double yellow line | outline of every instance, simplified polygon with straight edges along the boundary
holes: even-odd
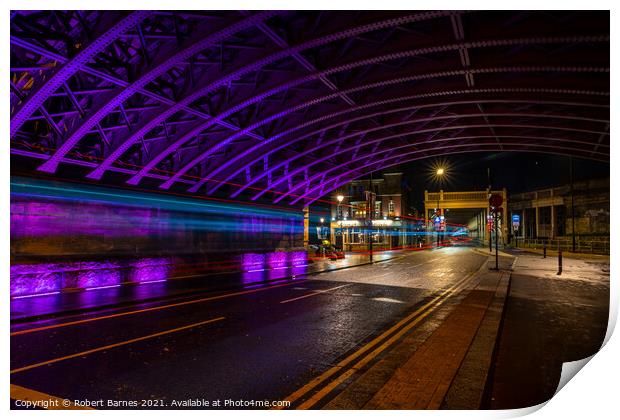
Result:
[[[329,380],[329,382],[296,407],[296,409],[308,409],[312,407],[358,371],[375,359],[378,355],[398,341],[404,335],[417,325],[450,297],[462,290],[467,282],[472,278],[475,273],[471,272],[453,286],[447,289],[374,339],[343,360],[333,367],[283,399],[290,402],[292,407],[295,402],[308,395],[317,387]],[[281,409],[285,407],[277,407],[273,409]],[[349,365],[357,360],[353,365]]]

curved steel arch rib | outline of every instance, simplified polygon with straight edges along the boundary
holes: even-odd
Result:
[[[415,159],[403,159],[409,156],[424,153],[419,159],[431,157],[426,153],[446,149],[445,154],[453,153],[453,149],[458,149],[463,148],[465,152],[481,152],[518,151],[537,152],[559,154],[578,157],[585,152],[592,153],[582,149],[567,147],[559,147],[556,145],[544,145],[538,144],[533,149],[531,144],[524,146],[522,142],[514,143],[502,143],[503,146],[510,146],[512,149],[500,149],[496,143],[465,144],[453,145],[423,150],[416,150],[399,154],[395,156],[389,156],[383,159],[371,162],[347,171],[338,175],[331,190],[363,175],[365,173],[358,173],[360,169],[364,169],[375,164],[381,167],[386,167],[393,166],[408,161],[417,160]],[[303,198],[308,198],[310,194],[315,192],[320,189],[319,195],[311,201],[314,201],[324,194],[324,188],[330,182],[322,182],[297,197],[289,203],[294,205]],[[345,167],[350,162],[332,168],[319,175],[324,176],[325,174],[341,167]],[[606,161],[607,155],[597,152],[594,152],[602,157],[596,160]],[[346,177],[344,182],[341,181],[343,177]],[[281,199],[273,201],[278,203]],[[349,175],[356,173],[353,177]],[[310,204],[306,201],[304,205]],[[394,158],[397,161],[391,162]],[[291,196],[290,192],[286,195]],[[482,147],[488,147],[483,150]]]
[[[427,132],[434,133],[441,131],[451,130],[465,128],[483,128],[487,126],[483,124],[477,125],[448,126],[424,130],[415,130],[410,132],[399,134],[403,136],[423,133]],[[277,203],[293,192],[306,185],[308,185],[313,181],[324,174],[324,172],[320,172],[307,180],[291,188],[288,193],[282,194],[273,201]],[[402,148],[413,147],[418,147],[421,145],[449,141],[455,139],[445,139],[433,140],[432,138],[419,143],[405,145],[397,147],[393,147],[386,151],[387,152]],[[550,127],[527,125],[517,125],[511,124],[509,125],[503,125],[503,127],[517,128],[559,129],[556,127]],[[358,160],[362,160],[372,156],[377,152],[371,152],[371,153],[357,157],[355,161],[348,161],[336,166],[335,168],[345,167]],[[561,139],[562,142],[588,145],[589,146],[596,146],[591,142],[587,142],[569,139]],[[373,140],[372,143],[380,143],[396,136],[393,135]],[[570,131],[580,132],[577,129],[563,128],[559,130]],[[559,140],[555,138],[546,138],[536,136],[537,139]],[[595,152],[599,155],[608,157],[609,153]],[[469,136],[465,138],[474,139],[485,136]],[[502,136],[493,135],[489,137],[493,138],[497,137],[501,138]],[[320,163],[328,158],[325,158],[314,163]],[[537,147],[537,144],[530,144],[529,146]],[[589,152],[591,151],[581,149],[582,152]],[[501,125],[496,125],[493,127],[502,127]],[[520,139],[524,136],[518,136]]]
[[[436,52],[457,51],[463,48],[478,48],[517,45],[542,44],[551,43],[555,44],[588,42],[599,42],[608,41],[608,36],[592,36],[566,36],[521,38],[478,41],[463,43],[457,43],[419,48],[392,53],[383,54],[373,57],[358,60],[323,70],[291,80],[245,99],[240,100],[238,104],[230,107],[208,121],[191,128],[178,139],[169,145],[165,149],[149,160],[145,166],[133,177],[127,183],[137,185],[143,177],[166,157],[214,124],[249,106],[294,87],[313,80],[321,79],[339,72],[348,71],[359,67],[402,58],[409,58]],[[232,139],[228,138],[223,140],[212,149],[211,153],[228,144],[235,139],[248,134],[259,126],[254,125],[245,129],[240,133],[234,134]],[[338,91],[335,93],[327,96],[322,100],[328,100],[347,93]],[[187,165],[180,169],[180,177],[191,168]],[[131,143],[135,140],[129,138],[126,143]],[[459,69],[459,75],[464,74],[464,70]],[[439,76],[439,72],[427,74]],[[309,105],[316,105],[315,99]],[[471,69],[473,73],[477,69]],[[170,187],[167,184],[164,188]],[[205,153],[205,158],[209,156]]]
[[[317,47],[337,40],[380,29],[387,27],[420,20],[431,19],[447,15],[447,12],[427,12],[418,14],[389,19],[348,29],[329,35],[317,38],[269,55],[228,74],[218,80],[211,82],[206,86],[198,89],[171,107],[152,119],[113,151],[88,177],[92,179],[100,179],[104,172],[132,145],[142,136],[179,111],[181,106],[188,105],[207,94],[231,81],[258,70],[267,65],[278,61],[304,50]]]
[[[340,91],[346,94],[374,88],[380,86],[385,86],[392,84],[406,83],[412,81],[436,77],[441,77],[470,74],[510,72],[539,72],[543,71],[556,72],[560,71],[573,72],[588,72],[592,71],[596,72],[609,70],[604,68],[597,69],[590,67],[585,68],[560,66],[556,67],[536,66],[511,66],[507,67],[497,67],[481,69],[457,70],[431,73],[406,77],[401,77]],[[205,159],[224,146],[241,137],[252,130],[279,119],[285,116],[304,108],[329,99],[334,98],[339,95],[335,93],[317,99],[311,100],[278,113],[253,124],[247,128],[232,135],[200,154],[173,175],[170,180],[162,184],[161,188],[167,189],[190,169]],[[194,192],[206,182],[231,164],[232,163],[228,162],[210,173],[189,191]],[[284,135],[289,134],[291,130],[285,132],[280,132],[268,141],[282,137]],[[247,151],[241,155],[247,154]]]
[[[28,118],[57,90],[72,76],[78,71],[91,59],[127,31],[137,25],[143,20],[154,13],[150,11],[137,11],[131,13],[123,19],[113,25],[104,33],[85,48],[78,54],[67,62],[49,79],[35,92],[31,95],[15,113],[11,118],[10,127],[10,138],[14,136]]]
[[[387,140],[389,140],[427,132],[436,133],[440,131],[444,131],[457,129],[480,128],[484,128],[488,126],[482,124],[478,125],[447,126],[425,130],[415,130],[370,140],[365,141],[362,146],[367,146],[373,144],[379,144]],[[339,155],[354,151],[361,146],[356,144],[350,147],[339,149],[336,155],[329,155],[315,160],[310,163],[300,167],[289,173],[271,184],[270,188],[275,187],[316,165],[320,164]],[[440,141],[469,139],[480,138],[493,138],[497,139],[506,138],[514,138],[546,140],[579,144],[594,146],[594,142],[589,142],[578,140],[537,136],[499,135],[492,135],[488,136],[482,135],[459,137],[447,139],[441,139]],[[525,128],[533,128],[534,126],[502,125],[496,127]],[[267,191],[263,190],[252,197],[252,200],[256,200]],[[537,128],[550,129],[553,127],[536,126]],[[438,142],[434,139],[433,141],[423,142],[421,144]],[[332,143],[339,141],[339,139],[335,139]],[[321,146],[330,145],[326,143]],[[481,115],[471,115],[477,117]],[[459,119],[464,116],[458,116]],[[551,119],[556,116],[550,116]],[[390,149],[398,148],[398,146]],[[494,116],[489,114],[488,116]]]
[[[223,29],[207,35],[198,41],[184,49],[175,53],[141,76],[131,84],[123,89],[116,95],[102,105],[84,122],[67,139],[48,161],[41,165],[37,170],[54,173],[60,160],[97,124],[111,112],[130,97],[156,78],[188,58],[201,51],[220,42],[235,33],[254,26],[257,22],[272,16],[276,12],[264,12],[243,19]],[[185,100],[170,107],[159,116],[167,118],[177,112],[184,106],[193,102]],[[133,142],[150,131],[156,124],[151,121],[131,135]],[[95,175],[89,177],[98,179],[105,169],[98,169],[109,164],[110,157],[94,171]],[[114,160],[122,154],[130,145],[128,144],[125,149],[119,148],[113,152]]]
[[[427,153],[418,157],[408,158],[409,155],[417,154],[417,152],[404,153],[403,155],[389,157],[385,159],[366,164],[353,170],[348,171],[338,176],[328,192],[324,190],[328,184],[326,183],[320,185],[313,189],[313,192],[320,187],[321,191],[314,198],[308,197],[308,192],[294,200],[295,204],[301,198],[309,199],[302,202],[305,207],[320,199],[325,194],[338,188],[339,187],[379,169],[413,161],[455,154],[469,153],[492,152],[502,151],[507,152],[536,153],[543,153],[564,156],[579,156],[576,154],[584,151],[570,148],[556,148],[556,146],[546,146],[541,148],[541,150],[533,150],[519,143],[512,144],[510,148],[497,149],[489,148],[483,148],[483,146],[494,146],[490,143],[476,146],[480,148],[470,148],[476,145],[470,145],[452,146],[444,150],[438,149],[430,150],[437,153]],[[463,147],[465,149],[456,151],[451,149]],[[372,169],[366,169],[374,165],[377,167]],[[393,163],[390,159],[396,159]],[[602,161],[608,161],[604,159],[599,159]]]
[[[350,118],[290,140],[265,152],[265,155],[269,155],[285,148],[297,142],[302,141],[325,130],[331,129],[354,122],[377,116],[383,116],[400,112],[428,108],[467,104],[495,104],[499,103],[522,104],[567,105],[569,106],[600,107],[606,106],[598,104],[555,101],[507,99],[499,100],[493,100],[483,99],[477,100],[444,102],[429,104],[419,104],[398,108],[389,108],[383,111]],[[324,147],[339,143],[342,139],[351,138],[372,131],[372,129],[364,131],[356,131],[353,135],[337,138],[327,141],[323,141],[320,145],[313,147],[282,161],[268,170],[258,175],[231,194],[232,198],[236,197],[247,188],[294,161],[304,156],[319,150]],[[256,162],[256,160],[254,160],[234,172],[224,179],[217,181],[217,185],[208,191],[208,195],[214,192],[216,188],[222,185]],[[262,192],[251,198],[254,200],[260,197],[263,193]],[[431,121],[435,118],[428,118],[427,121]],[[446,116],[443,118],[449,118],[452,116]],[[238,156],[232,159],[237,160]]]
[[[523,150],[565,154],[605,161],[609,155],[609,17],[603,12],[522,11],[518,12],[396,11],[288,11],[210,11],[185,13],[172,11],[14,12],[11,22],[11,153],[31,160],[33,170],[55,172],[62,161],[61,177],[100,179],[109,171],[118,174],[101,180],[108,185],[141,184],[148,189],[169,189],[256,200],[269,198],[281,203],[311,201],[325,190],[380,164],[386,165],[445,153],[472,150]],[[65,165],[82,168],[76,171],[65,171]]]

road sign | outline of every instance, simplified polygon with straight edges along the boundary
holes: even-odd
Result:
[[[503,198],[501,195],[497,194],[492,194],[489,199],[489,203],[491,207],[496,207],[496,208],[502,205],[503,203]]]
[[[516,214],[514,214],[513,213],[512,218],[513,231],[518,231],[520,226],[520,215]]]

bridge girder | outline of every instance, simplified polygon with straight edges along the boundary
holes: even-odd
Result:
[[[80,176],[104,182],[117,182],[200,194],[259,199],[297,205],[314,201],[337,186],[377,168],[445,154],[478,151],[517,151],[561,154],[605,161],[609,160],[609,12],[563,11],[518,12],[401,12],[397,11],[305,12],[210,12],[18,11],[11,14],[11,153],[36,160],[39,171],[56,173],[60,165],[90,168]],[[124,179],[106,177],[107,172],[124,174]]]

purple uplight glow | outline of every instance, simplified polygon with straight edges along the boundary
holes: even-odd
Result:
[[[267,254],[267,262],[270,269],[273,270],[283,269],[287,268],[287,262],[288,258],[287,257],[289,253],[283,252],[274,252]]]
[[[307,266],[307,251],[295,251],[291,253],[291,261],[293,266],[296,267]]]
[[[12,266],[10,276],[10,296],[41,294],[56,291],[62,289],[63,277],[62,273],[41,271],[43,272],[26,273],[22,271],[23,266]],[[39,266],[46,264],[36,264],[35,270],[39,270]]]
[[[265,277],[264,273],[266,269],[265,264],[265,254],[247,253],[242,255],[241,259],[242,261],[241,267],[243,272],[242,280],[243,284],[247,284],[259,282],[263,281]]]
[[[253,271],[264,270],[265,260],[265,254],[251,253],[247,253],[242,255],[242,267],[243,271]]]
[[[294,277],[300,275],[305,274],[307,263],[307,255],[306,251],[296,251],[288,252],[283,250],[264,254],[250,253],[242,255],[243,284],[247,284],[274,280],[284,278],[290,276]]]
[[[10,276],[11,285],[10,290],[11,297],[41,295],[66,289],[84,289],[91,290],[106,287],[115,287],[127,282],[138,282],[143,283],[165,281],[174,268],[175,261],[171,258],[149,258],[140,260],[96,261],[84,261],[61,263],[31,264],[16,264],[11,267]]]
[[[128,280],[130,281],[142,283],[151,283],[161,281],[165,281],[169,276],[173,269],[173,261],[169,258],[150,258],[146,259],[143,259],[136,261],[130,271]]]
[[[79,272],[77,278],[77,286],[80,288],[84,288],[88,290],[96,288],[100,288],[108,286],[116,286],[121,284],[121,276],[119,271],[107,270],[98,270],[96,271],[87,271]]]

